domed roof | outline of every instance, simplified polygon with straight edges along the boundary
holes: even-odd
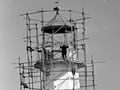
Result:
[[[74,30],[74,29],[73,25],[71,28],[69,21],[69,20],[64,19],[58,12],[58,10],[56,14],[44,27],[43,27],[40,29],[46,33],[52,33],[56,34],[61,33],[66,33],[70,32]]]

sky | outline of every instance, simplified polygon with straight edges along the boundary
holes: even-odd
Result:
[[[120,60],[120,34],[120,8],[120,0],[60,0],[60,7],[63,8],[71,9],[79,11],[84,7],[85,11],[85,12],[89,13],[92,18],[91,19],[87,21],[86,27],[87,31],[87,36],[91,38],[87,41],[87,50],[88,58],[92,56],[93,56],[95,62],[100,61],[106,61],[105,63],[97,64],[95,64],[95,80],[97,85],[96,90],[120,90]],[[41,10],[41,8],[47,9],[51,9],[55,6],[54,2],[56,1],[54,0],[0,0],[0,90],[19,90],[19,79],[18,70],[13,67],[16,67],[10,63],[14,63],[18,61],[18,57],[21,57],[24,61],[25,57],[25,43],[23,39],[22,39],[25,35],[25,22],[24,18],[20,16],[20,14],[28,12],[32,12],[34,11]]]

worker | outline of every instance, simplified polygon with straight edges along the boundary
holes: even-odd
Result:
[[[63,45],[59,47],[62,49],[62,57],[64,61],[67,59],[67,51],[68,45],[63,44]]]

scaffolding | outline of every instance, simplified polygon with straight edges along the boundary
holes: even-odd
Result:
[[[94,68],[94,64],[93,60],[88,61],[87,59],[86,50],[86,39],[90,39],[85,36],[86,30],[85,25],[86,19],[90,19],[90,17],[85,15],[86,14],[82,8],[82,12],[71,10],[61,10],[58,5],[57,1],[57,6],[51,10],[44,10],[43,8],[40,10],[35,12],[23,14],[21,14],[21,16],[25,16],[26,24],[26,37],[24,37],[26,43],[27,61],[22,63],[19,57],[19,64],[20,84],[20,90],[95,90],[95,81]],[[67,86],[66,86],[69,82],[70,84],[71,85]],[[53,17],[52,19],[50,18]]]

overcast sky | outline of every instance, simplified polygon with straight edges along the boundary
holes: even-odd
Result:
[[[86,12],[88,12],[92,18],[92,19],[88,20],[86,25],[88,36],[90,38],[87,42],[87,50],[88,56],[89,58],[91,54],[94,58],[94,61],[106,61],[106,63],[100,64],[96,64],[95,67],[96,84],[97,84],[96,90],[120,90],[120,39],[120,0],[60,0],[60,7],[63,8],[71,9],[81,11],[81,8],[84,7]],[[18,70],[14,69],[14,65],[10,64],[18,61],[18,57],[20,57],[24,60],[25,48],[25,44],[22,38],[25,36],[25,21],[22,17],[18,16],[22,13],[31,12],[38,10],[42,8],[47,9],[51,9],[55,6],[54,2],[56,1],[54,0],[0,0],[0,90],[19,90],[19,79]]]

